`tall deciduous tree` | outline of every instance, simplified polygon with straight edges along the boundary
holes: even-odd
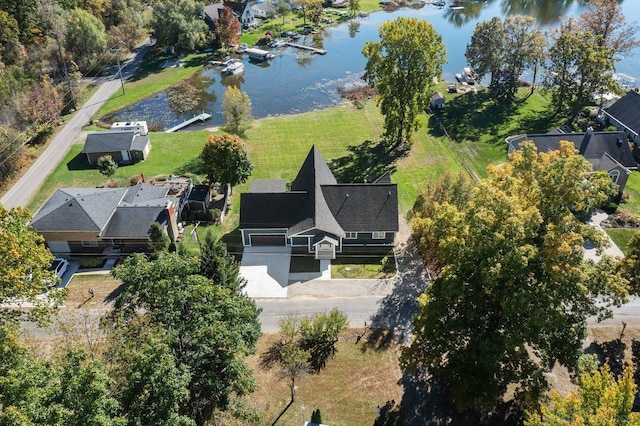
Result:
[[[225,49],[229,46],[238,42],[240,35],[241,25],[240,27],[240,22],[234,15],[230,7],[224,5],[219,18],[214,20],[214,28],[215,40],[221,48]]]
[[[592,93],[602,93],[610,91],[613,87],[612,74],[615,68],[614,49],[602,44],[602,37],[576,24],[573,19],[569,19],[561,24],[559,28],[552,33],[552,44],[549,50],[545,84],[552,92],[552,105],[558,113],[567,110],[575,113],[590,102]]]
[[[83,71],[89,69],[95,62],[100,54],[104,53],[107,46],[107,37],[104,25],[101,20],[90,13],[80,9],[75,9],[70,12],[68,21],[67,34],[67,49],[72,56],[75,62]]]
[[[586,319],[593,315],[604,317],[610,313],[609,306],[623,303],[627,293],[627,282],[615,273],[613,259],[606,257],[596,264],[583,259],[583,243],[588,240],[601,247],[605,240],[600,232],[577,219],[575,214],[587,215],[616,192],[607,173],[592,172],[590,163],[577,153],[572,144],[563,142],[559,151],[538,153],[532,143],[523,144],[522,149],[511,154],[509,163],[488,169],[488,178],[480,181],[473,190],[469,199],[461,208],[445,202],[430,217],[415,217],[412,222],[419,237],[432,232],[437,242],[435,250],[445,267],[419,300],[420,312],[414,322],[416,339],[403,354],[403,365],[411,370],[425,370],[449,389],[451,399],[460,409],[475,408],[492,409],[497,405],[510,385],[514,385],[515,397],[526,406],[534,405],[548,385],[544,375],[557,362],[575,370],[586,330]]]
[[[541,31],[535,28],[535,19],[527,16],[516,15],[507,17],[504,22],[497,18],[477,24],[470,43],[466,50],[466,59],[474,69],[479,79],[488,74],[490,75],[490,84],[489,89],[492,96],[498,102],[509,104],[515,99],[519,79],[525,70],[530,67],[536,70],[538,65],[543,61],[546,43]]]
[[[24,300],[36,306],[27,315],[31,319],[44,324],[48,322],[52,313],[62,304],[66,295],[64,291],[52,290],[48,294],[50,300],[44,300],[38,297],[46,286],[45,281],[55,279],[49,268],[53,259],[51,252],[44,246],[44,239],[31,228],[29,224],[31,216],[27,209],[17,208],[6,210],[0,203],[0,260],[0,306],[18,300]],[[22,313],[18,311],[0,307],[0,324],[13,321],[20,317]]]
[[[600,370],[592,374],[585,374],[580,377],[580,387],[570,395],[566,397],[561,396],[556,390],[552,391],[550,404],[541,406],[539,413],[528,413],[525,426],[583,425],[587,426],[606,425],[636,425],[640,423],[640,418],[637,413],[632,413],[633,404],[637,387],[633,378],[633,368],[630,364],[626,366],[621,377],[615,377],[609,369],[606,363]]]
[[[640,232],[636,232],[629,242],[628,249],[623,259],[619,262],[618,269],[629,282],[629,289],[630,293],[638,295],[640,294]]]
[[[235,86],[228,86],[225,92],[222,103],[223,111],[223,115],[225,122],[225,130],[230,133],[240,136],[242,136],[249,126],[253,118],[251,112],[251,102],[246,92],[241,92],[239,88]]]
[[[411,18],[401,18],[383,23],[379,28],[380,42],[366,42],[362,53],[368,60],[363,78],[371,85],[377,88],[379,94],[378,103],[385,118],[383,138],[395,147],[410,141],[412,133],[419,128],[418,116],[428,107],[433,88],[434,77],[440,77],[443,65],[446,61],[446,51],[441,37],[427,21]]]
[[[150,27],[153,32],[153,36],[161,46],[168,46],[186,50],[193,50],[196,46],[204,41],[207,29],[205,22],[199,18],[203,12],[203,4],[193,0],[159,0],[154,2],[152,15],[150,23]]]
[[[206,173],[208,181],[212,184],[217,182],[224,185],[229,184],[231,188],[236,185],[243,183],[247,180],[253,170],[253,165],[249,157],[244,144],[237,135],[223,134],[221,135],[210,135],[207,140],[200,156],[203,164],[203,172]]]
[[[627,24],[626,20],[617,0],[590,0],[586,11],[580,15],[579,24],[586,30],[591,32],[600,38],[599,43],[604,46],[611,48],[616,55],[623,56],[627,54],[636,47],[640,46],[640,41],[635,37],[638,32],[637,23]]]
[[[180,404],[178,415],[190,417],[199,426],[203,425],[212,419],[216,410],[227,410],[232,397],[244,395],[254,390],[255,384],[244,358],[254,351],[256,342],[260,335],[259,310],[249,298],[241,293],[220,285],[200,274],[200,259],[195,255],[161,252],[156,260],[150,261],[141,255],[134,255],[114,270],[114,275],[125,283],[125,290],[116,299],[108,323],[115,329],[123,330],[132,327],[139,327],[138,322],[142,321],[153,330],[162,330],[161,341],[169,346],[175,367],[170,366],[173,375],[189,374],[188,398]],[[177,395],[181,391],[178,387],[170,394]],[[177,400],[173,398],[167,403],[174,404]],[[182,386],[180,380],[175,386]]]

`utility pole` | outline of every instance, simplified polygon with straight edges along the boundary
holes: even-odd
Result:
[[[119,52],[121,48],[112,48],[108,50],[113,53],[115,51],[116,58],[117,60],[118,72],[121,84],[123,95],[125,94],[124,82],[123,81],[122,70],[119,58]]]

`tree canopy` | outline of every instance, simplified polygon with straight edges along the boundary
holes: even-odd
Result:
[[[630,364],[626,366],[621,377],[615,377],[611,372],[607,363],[600,370],[590,374],[585,374],[580,377],[580,388],[566,397],[561,396],[556,390],[552,391],[550,403],[541,406],[539,413],[528,413],[525,426],[560,426],[568,424],[590,426],[612,425],[620,426],[640,424],[640,417],[635,413],[631,413],[637,387],[633,378],[633,368]]]
[[[233,44],[237,43],[239,39],[239,34],[241,30],[240,21],[235,17],[231,8],[225,5],[220,13],[220,17],[214,20],[215,29],[214,30],[215,41],[224,49]]]
[[[104,24],[100,19],[82,9],[75,9],[70,12],[68,22],[66,41],[68,50],[71,54],[74,60],[82,70],[87,70],[105,50],[107,46],[107,37]]]
[[[586,319],[590,316],[607,317],[610,305],[619,305],[625,300],[627,284],[614,270],[614,260],[605,256],[598,264],[583,259],[583,243],[588,240],[601,247],[605,240],[600,232],[576,218],[586,216],[615,193],[614,184],[604,172],[591,172],[591,164],[577,153],[572,144],[562,141],[560,150],[538,153],[532,143],[528,142],[509,156],[509,163],[489,168],[487,177],[476,184],[468,200],[457,206],[446,201],[441,203],[427,216],[416,215],[412,220],[415,236],[435,243],[432,249],[444,266],[440,274],[419,299],[420,313],[415,319],[415,340],[402,356],[404,367],[412,371],[425,369],[439,382],[448,387],[451,398],[458,408],[495,408],[510,385],[515,385],[515,398],[526,406],[535,403],[547,386],[544,374],[557,362],[571,369],[575,369],[586,330]]]
[[[38,297],[46,287],[45,283],[56,279],[49,269],[54,257],[44,243],[44,239],[31,228],[29,224],[31,216],[28,210],[17,208],[6,210],[0,203],[0,260],[0,304],[6,304],[18,300],[23,300],[36,306],[28,314],[31,320],[36,320],[41,323],[47,323],[50,319],[51,314],[62,304],[66,295],[65,291],[53,290],[48,292],[49,300],[44,300]],[[21,312],[0,307],[0,324],[16,319],[21,316]]]
[[[535,19],[527,16],[516,15],[505,18],[504,23],[500,18],[495,17],[489,21],[480,22],[476,26],[470,42],[467,46],[465,56],[479,79],[488,74],[490,75],[489,91],[492,98],[498,102],[509,104],[514,101],[520,77],[528,67],[537,68],[543,61],[546,42],[541,31],[535,28]]]
[[[363,78],[379,92],[378,104],[384,117],[384,139],[392,145],[402,144],[410,141],[412,133],[420,127],[418,116],[429,107],[430,98],[433,93],[433,77],[441,77],[442,65],[446,63],[446,50],[441,37],[427,21],[411,18],[400,17],[393,21],[386,22],[379,26],[380,42],[369,41],[364,45],[363,54],[368,59]]]
[[[130,365],[138,371],[148,369],[160,362],[156,357],[173,361],[163,367],[177,380],[159,388],[152,385],[159,377],[147,377],[143,386],[167,396],[168,409],[182,422],[186,416],[200,426],[209,421],[217,410],[228,409],[232,397],[244,395],[254,390],[255,383],[244,358],[255,350],[256,341],[260,335],[259,310],[251,300],[228,284],[224,284],[201,275],[201,258],[187,253],[182,254],[161,252],[154,261],[139,255],[132,256],[114,270],[114,275],[123,281],[126,289],[117,297],[107,322],[113,331],[125,337],[120,344],[133,354],[131,359],[139,359],[140,363]],[[149,398],[147,403],[158,404],[157,400]],[[147,415],[151,416],[151,406],[146,406]],[[147,337],[147,329],[157,331]],[[128,404],[139,404],[127,397]],[[176,404],[179,410],[171,409]]]
[[[223,134],[221,135],[210,135],[207,140],[200,156],[202,163],[203,172],[206,173],[208,180],[212,184],[217,182],[224,185],[228,184],[232,187],[245,182],[251,174],[253,170],[253,165],[249,157],[244,144],[237,135]]]
[[[223,115],[225,122],[225,130],[230,133],[240,136],[242,136],[248,128],[253,118],[251,114],[251,102],[246,92],[241,92],[239,88],[235,86],[228,86],[225,92],[222,103],[223,111]]]
[[[158,0],[154,2],[151,20],[149,24],[155,38],[160,45],[174,47],[179,49],[192,50],[198,45],[204,42],[207,27],[203,20],[198,17],[202,15],[204,4],[193,0]]]

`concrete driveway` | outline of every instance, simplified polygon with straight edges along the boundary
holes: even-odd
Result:
[[[250,298],[287,298],[287,292],[291,252],[291,247],[263,247],[245,247],[242,258],[239,274],[247,280],[247,284],[244,291]]]

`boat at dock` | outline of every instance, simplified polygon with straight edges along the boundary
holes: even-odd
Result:
[[[271,59],[275,57],[271,52],[260,49],[254,48],[247,48],[246,52],[251,60],[258,61],[265,61]]]
[[[244,70],[244,64],[239,61],[235,61],[230,63],[221,71],[223,75],[235,75],[243,72]]]
[[[464,67],[462,73],[457,73],[455,74],[456,80],[460,83],[464,84],[473,85],[475,84],[475,75],[472,70],[471,67]]]

